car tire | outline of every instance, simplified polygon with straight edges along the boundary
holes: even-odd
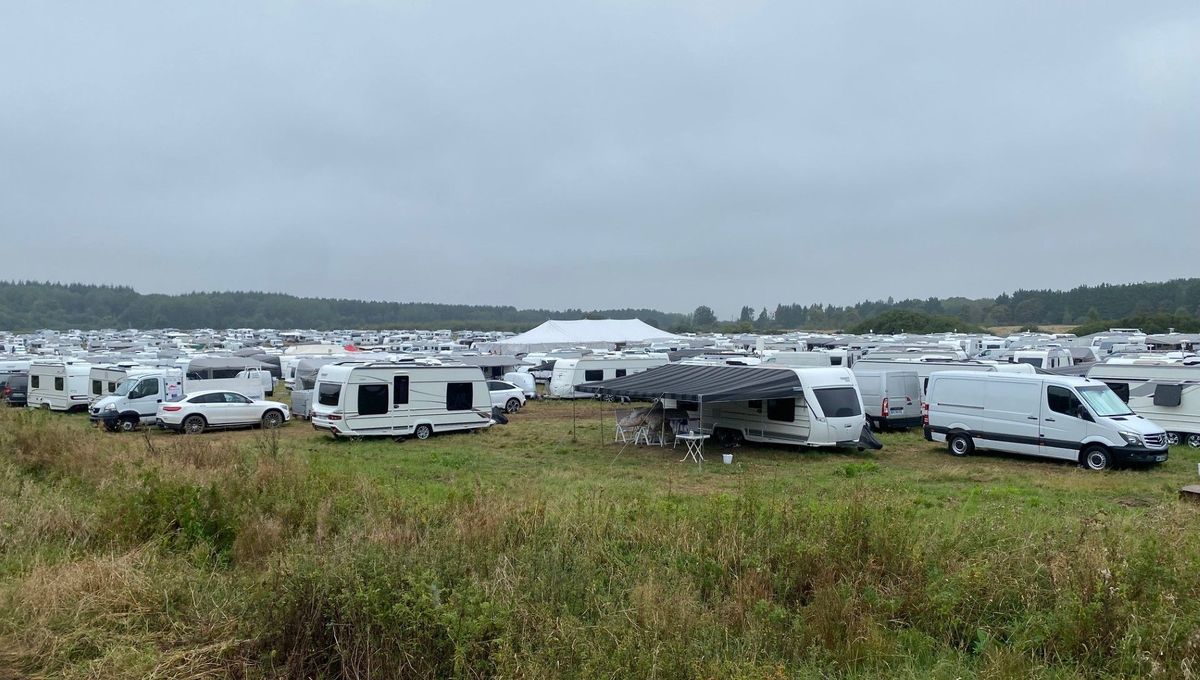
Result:
[[[1176,432],[1166,432],[1166,441],[1169,446],[1177,446],[1182,442],[1184,438],[1180,433]]]
[[[1186,440],[1188,445],[1193,448],[1200,448],[1200,434],[1189,434]]]
[[[272,409],[263,414],[261,424],[264,429],[275,429],[279,427],[283,424],[283,416],[280,411]]]
[[[520,400],[514,397],[509,399],[506,403],[505,408],[505,412],[510,414],[515,413],[521,408]]]
[[[1102,471],[1108,469],[1111,464],[1111,455],[1106,447],[1098,445],[1094,445],[1085,448],[1081,453],[1080,458],[1080,463],[1086,468],[1093,471]]]
[[[186,434],[200,434],[205,431],[207,423],[203,416],[197,415],[191,415],[184,419],[182,426],[182,431]]]
[[[972,439],[969,435],[962,433],[956,433],[949,436],[947,443],[947,447],[950,454],[960,458],[972,454],[975,448]]]
[[[432,434],[432,427],[426,424],[419,424],[414,431],[414,436],[420,440],[427,440]]]
[[[137,429],[139,424],[139,419],[130,416],[126,416],[119,419],[117,423],[117,429],[122,432],[131,432]]]

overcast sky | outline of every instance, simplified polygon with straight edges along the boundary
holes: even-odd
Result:
[[[373,299],[585,308],[643,306],[683,312],[705,303],[727,318],[743,304],[854,302],[865,298],[993,295],[1013,289],[1196,276],[1200,227],[1200,2],[941,2],[573,1],[67,2],[40,0],[0,6],[0,277],[130,285],[145,293],[243,289]]]

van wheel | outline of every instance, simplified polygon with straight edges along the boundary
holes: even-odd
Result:
[[[1166,432],[1166,441],[1169,446],[1178,446],[1181,442],[1181,435],[1177,432]]]
[[[970,436],[961,433],[951,435],[947,442],[948,450],[952,455],[960,457],[970,455],[974,450],[974,445]]]
[[[1195,448],[1200,448],[1200,434],[1190,434],[1187,438],[1187,442],[1190,447]]]
[[[516,413],[520,409],[521,405],[520,401],[516,398],[510,398],[507,402],[504,410],[508,413]]]
[[[268,429],[275,429],[281,426],[283,419],[282,414],[276,410],[270,410],[263,415],[262,420],[262,427]]]
[[[420,440],[426,440],[431,436],[432,430],[430,426],[425,424],[421,424],[416,427],[414,431],[415,437]]]
[[[1085,449],[1081,454],[1081,462],[1087,469],[1095,471],[1101,471],[1107,469],[1110,465],[1110,455],[1108,450],[1102,446],[1092,446]]]
[[[123,432],[131,432],[137,429],[139,423],[139,419],[127,416],[121,418],[118,422],[118,429]]]
[[[196,415],[192,415],[185,419],[183,423],[183,431],[187,434],[200,434],[204,432],[206,425],[206,421],[202,416]]]

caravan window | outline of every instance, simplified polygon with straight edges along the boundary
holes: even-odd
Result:
[[[30,388],[40,388],[40,376],[36,375],[30,375]]]
[[[587,382],[603,381],[603,370],[599,369],[592,369],[590,370],[585,370],[584,375],[584,380]]]
[[[64,379],[61,377],[55,377],[54,382],[54,390],[58,391],[62,391],[64,388]]]
[[[393,405],[405,405],[409,403],[409,376],[403,375],[395,375],[393,381]]]
[[[761,413],[762,409],[762,400],[749,400],[748,403],[749,408],[753,410],[757,411]]]
[[[625,369],[616,369],[615,372],[615,377],[619,378],[621,377],[625,377],[627,374],[627,370]]]
[[[364,384],[358,386],[358,415],[375,415],[386,414],[388,410],[388,388],[386,384]]]
[[[456,411],[469,410],[472,408],[473,396],[473,384],[469,382],[456,382],[454,383],[447,383],[446,398],[446,409],[449,411]]]
[[[857,391],[852,387],[835,387],[814,390],[821,409],[826,417],[849,417],[861,415],[860,401]]]
[[[767,400],[767,419],[780,422],[794,422],[796,405],[794,397],[785,399],[771,399]]]
[[[1183,385],[1179,384],[1157,384],[1155,390],[1153,397],[1153,406],[1173,407],[1177,407],[1181,405],[1181,398]]]
[[[92,395],[98,395],[102,394],[102,381],[98,380],[92,380]]]
[[[108,383],[108,390],[110,393],[115,391],[116,387],[116,382],[111,381],[109,382]]]
[[[318,403],[327,406],[339,406],[340,398],[341,385],[334,383],[319,383],[317,387],[318,397]]]

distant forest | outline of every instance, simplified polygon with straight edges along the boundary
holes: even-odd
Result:
[[[1111,323],[1139,321],[1157,333],[1169,325],[1182,330],[1200,330],[1200,279],[1178,279],[1165,282],[1077,287],[1068,291],[1022,290],[992,298],[968,299],[963,297],[870,301],[848,306],[818,304],[779,304],[773,310],[746,305],[735,319],[720,319],[704,304],[689,314],[662,312],[650,309],[569,310],[519,309],[509,306],[456,305],[297,297],[283,294],[250,292],[215,292],[174,295],[142,294],[128,287],[32,282],[0,282],[0,330],[123,328],[333,328],[525,330],[549,319],[638,318],[666,330],[775,331],[793,329],[904,331],[923,332],[1007,325],[1076,325],[1095,328]],[[913,327],[892,328],[906,322]]]

